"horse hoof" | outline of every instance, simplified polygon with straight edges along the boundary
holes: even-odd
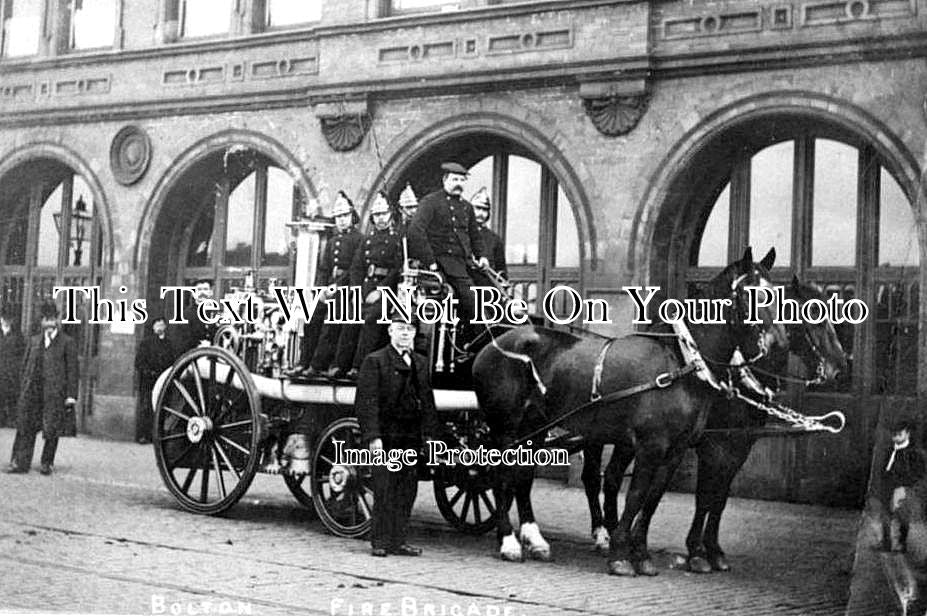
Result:
[[[637,563],[635,568],[636,572],[640,575],[647,576],[654,576],[658,575],[658,571],[652,561],[648,558]]]
[[[718,555],[709,557],[710,566],[713,570],[721,572],[727,572],[731,570],[731,567],[724,555]]]
[[[633,577],[637,575],[635,568],[629,560],[616,560],[608,563],[609,573],[615,575],[629,577]]]
[[[504,537],[500,549],[500,557],[503,561],[516,562],[521,562],[523,559],[522,548],[520,543],[514,534],[514,533]]]
[[[596,551],[603,554],[608,552],[610,543],[610,536],[607,530],[603,527],[598,527],[593,531],[594,547]]]
[[[688,558],[687,563],[687,570],[694,573],[705,574],[712,572],[712,567],[704,556],[693,556]]]
[[[544,562],[549,562],[551,559],[551,554],[549,549],[546,550],[542,549],[529,549],[529,557],[533,560]]]

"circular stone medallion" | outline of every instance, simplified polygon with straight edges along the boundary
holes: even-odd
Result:
[[[129,125],[119,130],[112,142],[110,152],[110,160],[112,172],[116,180],[123,185],[130,185],[135,183],[146,173],[151,157],[151,144],[147,135],[140,127]]]

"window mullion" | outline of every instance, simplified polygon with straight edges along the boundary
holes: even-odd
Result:
[[[215,283],[215,289],[220,289],[219,273],[224,271],[226,254],[228,205],[230,192],[230,180],[227,176],[223,176],[217,183],[217,191],[215,203],[215,219],[214,236],[215,240],[213,266],[213,271],[217,272]]]
[[[793,199],[792,207],[793,229],[791,250],[792,254],[792,265],[796,273],[800,278],[804,277],[806,269],[812,266],[812,246],[813,218],[815,153],[814,138],[806,135],[795,140],[795,151],[793,173]]]
[[[492,227],[505,243],[506,231],[505,226],[507,202],[508,170],[508,153],[496,154],[493,158],[493,178],[492,193],[493,205],[490,223]]]
[[[729,262],[739,259],[749,242],[750,213],[751,171],[751,157],[735,162],[730,179],[729,214],[728,258]]]
[[[71,213],[71,205],[73,194],[73,174],[68,174],[62,182],[62,190],[61,197],[59,238],[57,268],[56,276],[60,278],[63,271],[69,264]]]
[[[875,268],[877,264],[878,237],[879,167],[874,149],[868,146],[859,149],[857,196],[857,227],[856,272],[857,296],[870,306],[875,306]],[[875,357],[874,352],[875,330],[875,318],[870,318],[855,327],[854,356],[858,358],[854,364],[855,378],[864,393],[874,392]]]
[[[264,251],[263,242],[264,244],[268,191],[268,167],[262,164],[257,167],[255,171],[254,204],[254,222],[252,246],[252,269],[256,274],[262,263]]]

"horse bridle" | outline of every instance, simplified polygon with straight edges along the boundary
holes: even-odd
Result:
[[[732,328],[741,326],[745,326],[757,332],[756,337],[758,354],[751,358],[745,358],[745,365],[751,365],[767,356],[770,349],[766,339],[768,333],[765,327],[760,324],[746,324],[746,317],[749,311],[745,307],[741,292],[737,290],[750,275],[748,272],[733,279],[731,283],[731,298],[734,309],[729,313],[728,326]],[[752,273],[758,277],[761,281],[765,281],[760,272],[754,268]]]

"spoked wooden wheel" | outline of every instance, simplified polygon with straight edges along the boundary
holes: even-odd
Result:
[[[340,418],[328,425],[322,432],[313,451],[311,491],[316,510],[323,523],[332,533],[344,537],[361,537],[370,530],[374,502],[372,468],[368,466],[337,464],[334,440],[343,441],[343,450],[364,448],[359,425],[355,417]]]
[[[438,465],[435,469],[433,484],[436,502],[444,518],[455,528],[469,534],[483,534],[496,527],[496,509],[488,469],[482,467],[457,465],[453,466]]]
[[[311,494],[308,490],[311,484],[310,475],[298,475],[284,474],[283,478],[288,488],[297,501],[313,512],[315,512],[315,505]]]
[[[248,488],[256,473],[260,455],[261,427],[261,400],[252,379],[241,361],[226,350],[214,347],[192,349],[178,359],[161,386],[155,408],[154,446],[158,468],[167,488],[183,508],[194,513],[217,514],[225,511],[237,502]]]

